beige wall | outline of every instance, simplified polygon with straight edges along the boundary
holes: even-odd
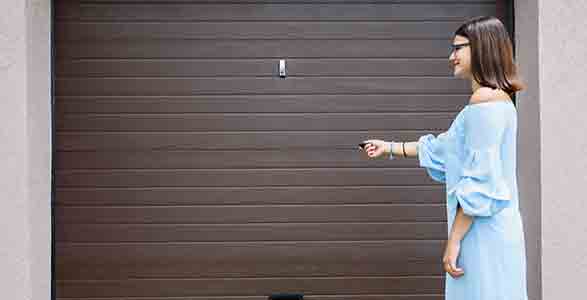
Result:
[[[583,294],[583,282],[587,275],[587,219],[584,215],[587,210],[587,201],[582,188],[587,185],[587,123],[584,119],[587,111],[587,85],[583,81],[585,65],[587,65],[587,24],[584,17],[587,12],[587,0],[552,1],[542,0],[515,0],[517,60],[529,89],[518,96],[519,120],[519,178],[521,204],[527,240],[529,293],[532,300],[576,299]],[[50,154],[51,149],[50,120],[50,13],[50,0],[1,1],[0,36],[0,89],[2,93],[0,104],[0,167],[0,187],[3,207],[0,211],[0,235],[2,242],[0,257],[0,281],[3,287],[3,299],[50,299],[51,222],[50,217]]]
[[[29,209],[27,194],[27,168],[28,164],[26,124],[26,96],[26,63],[25,40],[22,36],[26,29],[26,20],[24,16],[24,3],[17,3],[13,6],[4,1],[2,5],[3,16],[0,20],[0,52],[0,90],[2,91],[0,115],[0,138],[2,142],[0,149],[0,165],[3,169],[0,173],[0,190],[2,190],[2,209],[0,209],[0,234],[2,241],[0,260],[1,271],[0,280],[7,289],[3,289],[4,296],[9,299],[31,299],[30,285],[31,281],[30,275],[31,271]]]
[[[527,89],[517,95],[518,118],[518,182],[520,197],[520,208],[523,218],[526,242],[527,264],[528,296],[530,300],[541,300],[541,207],[541,164],[540,157],[541,149],[540,118],[540,96],[539,84],[538,11],[538,2],[534,0],[515,0],[515,29],[516,59],[521,76],[527,85]]]
[[[573,299],[584,299],[587,276],[587,197],[584,192],[587,185],[587,85],[585,80],[587,61],[587,0],[546,1],[539,0],[539,52],[541,147],[542,249],[542,292],[544,300]]]
[[[26,12],[27,18],[27,116],[28,156],[28,192],[31,256],[31,267],[32,299],[50,299],[51,285],[50,279],[51,265],[51,208],[50,204],[51,196],[51,95],[51,53],[50,49],[51,33],[51,0],[28,0]]]
[[[528,282],[531,300],[584,299],[584,284],[587,274],[587,220],[584,214],[587,210],[587,200],[583,193],[587,182],[587,104],[587,85],[584,80],[587,61],[587,22],[585,18],[587,11],[587,1],[580,0],[551,1],[547,0],[515,0],[517,56],[518,62],[529,85],[529,90],[520,94],[519,179],[522,209],[526,228],[529,264]]]
[[[2,94],[0,104],[0,164],[0,185],[2,205],[0,212],[0,235],[2,242],[0,257],[0,282],[2,282],[2,299],[18,300],[23,299],[50,299],[51,220],[50,215],[50,153],[51,149],[50,134],[50,28],[49,1],[15,1],[0,1],[0,9],[2,13],[0,20],[0,90]]]

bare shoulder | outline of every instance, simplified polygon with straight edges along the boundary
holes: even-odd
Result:
[[[473,94],[470,99],[470,104],[474,104],[479,103],[491,101],[507,100],[511,100],[508,94],[502,90],[498,89],[493,89],[489,87],[479,87]]]

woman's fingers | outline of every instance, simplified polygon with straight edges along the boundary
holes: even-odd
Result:
[[[368,149],[368,153],[370,157],[379,157],[377,156],[381,155],[381,148],[379,147],[372,147],[369,151]]]
[[[463,269],[458,268],[454,262],[453,262],[449,264],[449,266],[451,271],[451,275],[456,278],[462,276],[464,274],[462,270]]]
[[[450,276],[454,278],[457,277],[457,274],[453,269],[450,263],[449,264],[448,262],[444,264],[444,268],[447,273],[449,273]]]
[[[365,151],[369,157],[373,157],[373,155],[377,148],[373,143],[372,141],[368,140],[364,142],[367,143],[365,147],[364,148]]]
[[[457,278],[463,275],[464,275],[464,270],[460,268],[457,267],[455,262],[450,259],[443,263],[444,269],[446,272],[450,274],[453,278]]]
[[[451,267],[450,260],[448,256],[445,256],[443,260],[443,267],[446,272],[452,275],[453,271]]]
[[[459,275],[464,273],[463,269],[462,268],[458,268],[456,265],[456,260],[451,262],[451,268],[456,274],[460,274]]]
[[[457,278],[464,275],[464,269],[457,267],[456,261],[459,255],[460,249],[460,244],[451,243],[450,241],[447,241],[447,244],[446,244],[442,262],[443,262],[443,267],[447,273],[449,273],[453,278]]]
[[[365,140],[364,143],[367,143],[364,149],[367,154],[370,158],[373,158],[378,157],[382,155],[384,151],[383,147],[384,145],[382,140],[370,139],[369,140]]]
[[[452,273],[453,273],[450,267],[450,265],[447,261],[447,263],[444,263],[443,266],[445,272],[450,273],[448,274],[454,277]]]

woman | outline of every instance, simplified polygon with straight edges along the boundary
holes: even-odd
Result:
[[[454,70],[454,76],[471,81],[472,93],[469,102],[456,116],[448,130],[436,136],[430,134],[424,135],[414,142],[388,142],[381,140],[366,140],[365,151],[370,158],[384,157],[416,157],[432,179],[446,184],[446,194],[449,238],[446,243],[442,264],[446,273],[445,300],[527,300],[525,247],[522,221],[520,216],[516,175],[516,153],[517,111],[510,96],[524,88],[517,78],[510,39],[502,23],[494,17],[478,17],[465,22],[455,32],[449,61]]]

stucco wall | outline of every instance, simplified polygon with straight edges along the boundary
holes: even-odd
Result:
[[[587,1],[583,0],[549,1],[539,0],[539,56],[541,145],[542,249],[542,291],[544,300],[567,299],[584,299],[587,274],[587,197],[584,192],[587,185],[587,85],[585,81],[587,61],[587,21],[584,17],[587,13]]]
[[[51,264],[51,194],[51,91],[51,35],[51,0],[28,0],[26,10],[27,24],[27,110],[28,172],[27,176],[30,234],[32,299],[50,299],[51,284],[50,280]]]
[[[528,88],[517,95],[518,118],[518,183],[520,198],[520,208],[523,218],[526,242],[527,266],[528,295],[530,300],[541,300],[541,205],[542,197],[540,189],[541,183],[541,164],[540,157],[541,149],[540,118],[540,102],[541,98],[539,76],[539,55],[538,40],[539,36],[538,19],[538,2],[534,0],[514,0],[515,26],[516,60],[521,75]]]
[[[515,0],[517,59],[529,88],[519,95],[519,181],[522,211],[524,216],[528,250],[528,280],[530,300],[584,299],[584,282],[587,275],[587,220],[583,215],[587,209],[584,188],[587,183],[587,123],[585,119],[587,112],[587,86],[584,81],[584,67],[587,63],[587,22],[584,17],[587,12],[587,2],[582,0],[554,1],[540,0]]]
[[[583,188],[587,183],[587,123],[584,119],[587,112],[587,86],[584,82],[584,67],[587,63],[587,24],[584,16],[587,12],[587,2],[580,0],[555,1],[537,0],[515,0],[517,60],[529,89],[519,95],[519,182],[528,248],[528,274],[530,298],[534,300],[576,299],[583,294],[583,282],[587,275],[587,221],[583,214],[587,209]],[[50,299],[50,258],[51,254],[50,209],[50,59],[50,0],[1,1],[0,36],[0,89],[2,97],[0,104],[0,167],[0,186],[3,207],[0,211],[0,235],[2,242],[0,249],[0,281],[3,287],[3,299]]]
[[[2,209],[0,209],[0,235],[2,242],[0,249],[0,282],[2,282],[2,299],[50,299],[51,220],[50,215],[50,153],[51,149],[50,106],[50,1],[0,1],[1,16],[0,21],[0,90],[2,94],[0,104],[0,184]]]
[[[10,6],[8,0],[0,3],[3,15],[0,19],[0,78],[0,88],[2,92],[0,112],[0,139],[2,143],[0,147],[0,165],[3,169],[0,173],[0,190],[2,190],[2,209],[0,209],[0,235],[2,239],[2,247],[0,247],[0,282],[9,289],[3,289],[3,296],[9,299],[31,299],[30,284],[30,261],[29,205],[27,195],[27,170],[28,162],[27,155],[26,92],[26,42],[24,34],[26,30],[25,4],[19,1]]]

